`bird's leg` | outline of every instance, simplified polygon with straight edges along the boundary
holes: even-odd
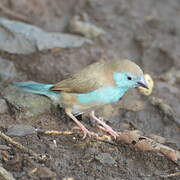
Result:
[[[103,129],[116,139],[116,138],[118,135],[119,137],[118,132],[114,131],[111,127],[101,120],[95,116],[95,112],[93,111],[91,111],[90,116],[97,122],[104,127],[103,128]]]
[[[89,136],[89,137],[95,134],[95,133],[89,131],[77,118],[73,115],[71,111],[65,110],[67,115],[74,121],[83,132],[84,136],[83,135],[83,139],[87,137],[85,136]]]

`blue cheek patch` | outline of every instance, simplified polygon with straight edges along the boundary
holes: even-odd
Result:
[[[123,87],[124,91],[125,91],[131,88],[137,87],[137,81],[141,78],[138,76],[134,76],[129,73],[123,72],[120,73],[116,72],[115,72],[113,76],[113,78],[118,88],[119,87],[121,90]],[[128,80],[127,77],[128,75],[132,77],[132,80]]]

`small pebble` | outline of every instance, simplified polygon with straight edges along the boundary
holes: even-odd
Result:
[[[101,153],[97,155],[96,158],[98,160],[103,164],[105,164],[112,165],[116,163],[116,162],[113,158],[109,153]]]
[[[21,136],[19,137],[33,134],[36,134],[36,129],[33,127],[29,125],[19,124],[15,124],[17,125],[13,125],[9,127],[8,128],[6,134],[10,136]]]

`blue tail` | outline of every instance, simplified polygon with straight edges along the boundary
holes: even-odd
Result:
[[[60,93],[52,91],[49,89],[53,87],[53,84],[47,84],[32,82],[15,82],[11,84],[18,87],[19,87],[24,91],[29,92],[35,94],[39,94],[47,96],[52,99],[55,100],[57,100],[59,98],[60,94]]]

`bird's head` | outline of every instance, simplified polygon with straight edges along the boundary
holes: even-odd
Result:
[[[143,72],[139,66],[133,62],[128,60],[124,60],[117,63],[116,70],[114,73],[113,78],[115,82],[116,85],[120,88],[128,89],[131,88],[140,87],[140,86],[148,89],[148,86],[146,80],[145,80]]]

